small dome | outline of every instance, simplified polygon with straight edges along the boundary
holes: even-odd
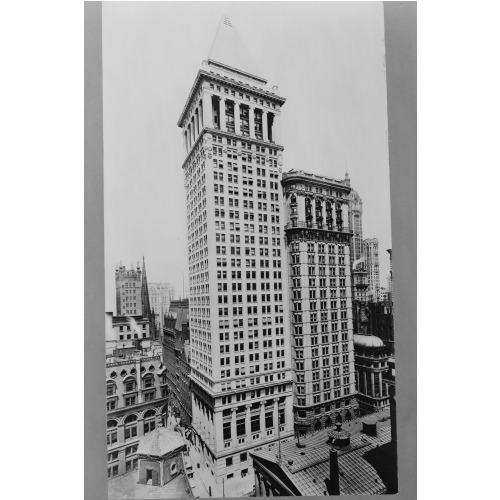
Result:
[[[384,347],[383,341],[378,337],[371,335],[366,335],[354,334],[354,345],[358,347],[377,348]]]

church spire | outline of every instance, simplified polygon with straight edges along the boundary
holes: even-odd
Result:
[[[150,310],[149,293],[148,289],[146,269],[144,256],[143,255],[142,276],[142,288],[141,292],[142,312],[143,317],[150,317]]]

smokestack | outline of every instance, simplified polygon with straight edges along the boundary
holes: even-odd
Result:
[[[327,488],[328,494],[338,496],[340,495],[339,468],[338,461],[338,453],[335,449],[330,449],[330,479],[326,478],[325,481]]]

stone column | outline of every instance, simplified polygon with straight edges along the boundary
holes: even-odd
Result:
[[[265,406],[264,402],[261,402],[261,406],[260,411],[261,411],[260,416],[260,421],[261,433],[266,431],[265,422]]]
[[[188,151],[190,150],[192,145],[191,142],[191,135],[190,124],[189,124],[186,129],[187,138],[188,150]]]
[[[264,141],[268,141],[268,131],[267,114],[268,112],[264,110],[262,110],[262,121],[263,139]]]
[[[374,378],[374,374],[372,371],[370,374],[371,380],[372,396],[373,397],[375,397],[375,389]]]
[[[254,106],[249,106],[249,132],[250,138],[255,139],[255,124],[254,113],[255,109]]]
[[[191,119],[191,123],[192,137],[192,144],[194,145],[195,142],[197,137],[195,129],[195,122],[194,115]]]
[[[280,119],[280,115],[276,113],[274,114],[273,129],[273,141],[278,144],[280,144],[281,140]]]
[[[220,97],[219,102],[219,113],[220,129],[221,131],[225,131],[227,130],[226,125],[225,102],[225,98]]]
[[[123,444],[125,441],[125,434],[124,423],[122,423],[117,426],[117,444]]]
[[[250,413],[251,405],[246,405],[245,423],[245,427],[246,433],[247,439],[246,437],[247,442],[251,442],[251,418]]]
[[[348,207],[347,203],[343,203],[345,204],[342,204],[342,227],[343,231],[347,231],[349,229],[348,212]]]
[[[198,120],[198,128],[199,132],[201,131],[203,127],[202,120],[202,102],[200,99],[200,101],[197,108]]]
[[[208,92],[204,92],[202,99],[202,125],[210,128],[213,128],[213,124],[212,101],[212,96]]]
[[[280,424],[279,423],[279,415],[278,406],[279,398],[275,398],[274,400],[273,419],[274,428],[278,429]]]
[[[187,133],[185,130],[183,134],[184,138],[184,144],[186,152],[187,154],[188,150],[188,146]]]
[[[235,133],[239,135],[241,135],[241,131],[240,114],[240,106],[238,102],[234,101],[234,111],[235,129]]]
[[[305,198],[301,195],[298,193],[296,193],[297,204],[298,214],[298,221],[301,222],[305,222],[305,214],[306,216],[305,209]]]
[[[231,439],[234,443],[236,440],[236,408],[232,408],[231,411]]]
[[[367,375],[366,370],[363,370],[363,379],[364,383],[363,385],[363,389],[362,393],[366,395],[368,394],[367,385]]]
[[[199,119],[199,114],[198,109],[197,107],[194,114],[195,122],[196,137],[198,137],[200,132]]]

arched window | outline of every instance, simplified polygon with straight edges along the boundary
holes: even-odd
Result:
[[[145,388],[149,388],[154,387],[154,376],[151,374],[147,374],[143,379],[143,387]]]
[[[295,204],[297,203],[296,196],[293,194],[292,193],[291,200],[291,204]]]
[[[113,444],[117,442],[117,421],[115,420],[108,420],[107,423],[107,444],[108,446]]]
[[[125,440],[130,439],[137,436],[137,416],[135,415],[129,415],[125,420]]]
[[[154,430],[156,426],[156,414],[154,410],[148,410],[144,415],[144,433],[145,435]]]
[[[318,420],[317,420],[314,427],[316,431],[319,430],[323,429],[322,428],[321,422]]]
[[[333,423],[331,417],[328,417],[325,422],[325,427],[331,427]]]
[[[135,391],[137,387],[137,384],[135,379],[130,377],[124,381],[125,391],[126,392],[128,392]]]
[[[107,396],[112,396],[116,394],[116,385],[114,382],[110,381],[108,381],[107,384],[107,393],[106,391]]]
[[[170,467],[170,470],[171,474],[175,474],[177,471],[177,467],[175,462],[173,462]]]

